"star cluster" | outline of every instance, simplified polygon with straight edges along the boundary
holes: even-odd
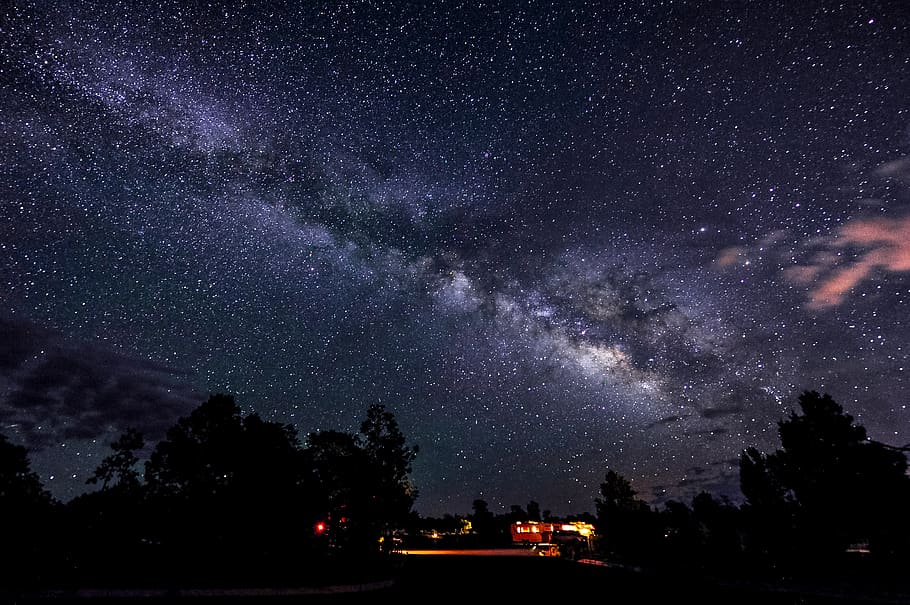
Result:
[[[385,404],[420,452],[414,466],[418,513],[467,513],[477,497],[497,509],[534,500],[558,515],[590,511],[606,469],[620,471],[648,500],[688,499],[701,489],[738,499],[737,457],[744,447],[776,448],[778,424],[806,388],[828,392],[876,438],[898,446],[910,441],[907,304],[910,300],[910,21],[905,10],[878,3],[572,2],[53,2],[13,0],[0,12],[0,430],[26,446],[46,486],[62,500],[80,494],[111,440],[128,427],[141,428],[150,442],[212,392],[230,392],[245,410],[296,426],[301,435],[320,429],[356,430],[369,403]]]

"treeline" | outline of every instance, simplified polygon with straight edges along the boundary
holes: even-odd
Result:
[[[740,456],[741,505],[703,491],[689,503],[672,500],[656,508],[640,498],[628,479],[608,468],[594,503],[596,512],[555,519],[535,501],[495,515],[484,500],[475,500],[470,515],[423,519],[412,510],[418,494],[409,477],[418,446],[408,446],[393,415],[381,405],[370,406],[357,434],[329,430],[310,433],[302,443],[293,426],[264,421],[257,414],[244,415],[230,395],[214,395],[168,430],[139,470],[145,438],[132,428],[120,436],[88,482],[99,487],[64,504],[53,499],[30,468],[27,450],[0,435],[0,511],[5,522],[1,564],[7,588],[38,586],[277,584],[350,579],[351,572],[384,574],[394,548],[426,546],[499,547],[511,545],[510,524],[516,521],[586,521],[597,527],[588,555],[617,564],[676,572],[799,578],[868,572],[881,579],[900,575],[910,561],[910,479],[905,451],[873,440],[830,396],[808,391],[799,396],[799,408],[778,423],[780,448],[768,454],[749,447]],[[427,538],[434,531],[445,538]]]
[[[118,438],[89,481],[101,487],[63,504],[53,499],[30,468],[26,450],[0,435],[0,508],[5,525],[0,565],[9,587],[253,584],[311,581],[329,581],[341,567],[381,570],[376,562],[386,538],[409,517],[417,494],[408,477],[418,447],[407,445],[394,416],[381,405],[370,405],[357,435],[331,430],[310,433],[302,444],[293,426],[265,421],[255,414],[244,416],[232,396],[217,393],[176,423],[152,451],[140,474],[138,453],[145,447],[143,435],[131,428]]]
[[[828,395],[807,390],[798,398],[799,408],[777,424],[780,448],[768,455],[750,447],[741,453],[739,461],[740,487],[745,501],[739,506],[702,492],[689,504],[671,501],[656,511],[637,498],[628,481],[608,471],[596,502],[602,549],[606,554],[638,564],[685,569],[699,568],[712,573],[747,573],[800,578],[848,576],[862,571],[886,576],[904,569],[910,558],[910,480],[906,455],[901,449],[870,439],[865,430]]]
[[[739,461],[740,486],[744,499],[741,505],[702,491],[689,502],[671,500],[656,508],[640,498],[627,478],[608,468],[595,501],[596,514],[581,513],[565,519],[553,519],[532,500],[526,509],[514,504],[509,512],[494,516],[482,500],[475,501],[473,514],[424,521],[424,526],[445,528],[451,542],[500,546],[508,543],[510,523],[530,520],[587,521],[597,528],[590,555],[617,564],[673,572],[762,577],[768,580],[863,577],[884,580],[903,576],[910,559],[910,480],[905,450],[874,441],[829,395],[807,390],[798,398],[799,408],[777,423],[781,448],[766,454],[750,447],[742,452]],[[473,532],[461,538],[456,533],[468,521]]]

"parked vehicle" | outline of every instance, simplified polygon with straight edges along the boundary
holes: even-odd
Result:
[[[542,556],[555,556],[572,559],[582,558],[592,550],[592,542],[594,534],[594,526],[588,523],[580,522],[554,523],[546,522],[529,521],[512,523],[510,527],[513,545],[528,545]]]

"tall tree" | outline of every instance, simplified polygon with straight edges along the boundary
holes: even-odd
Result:
[[[627,479],[610,468],[606,473],[604,480],[600,486],[600,496],[595,501],[598,518],[603,522],[616,513],[631,512],[639,509],[644,503],[637,498],[637,493]]]
[[[267,422],[254,413],[244,417],[232,395],[214,394],[167,431],[166,438],[157,444],[146,465],[146,483],[158,526],[158,537],[169,546],[174,561],[207,561],[213,568],[236,569],[278,565],[287,560],[282,553],[292,546],[306,548],[311,534],[307,529],[308,521],[315,519],[307,492],[312,486],[311,472],[300,448],[295,429],[290,425]]]
[[[741,488],[754,517],[765,520],[788,520],[791,543],[797,547],[797,555],[811,554],[820,561],[838,556],[854,543],[867,543],[874,553],[884,556],[907,550],[909,524],[905,514],[910,506],[910,479],[907,475],[907,460],[904,454],[868,437],[866,431],[827,394],[821,395],[815,391],[806,391],[799,396],[800,412],[794,411],[778,423],[781,448],[766,456],[752,449],[743,452],[740,461]]]
[[[410,479],[412,464],[418,453],[418,445],[408,446],[394,415],[381,404],[369,405],[366,416],[360,427],[360,443],[367,455],[371,466],[374,492],[372,504],[381,524],[392,525],[401,524],[407,519],[417,495],[417,491]]]
[[[152,495],[178,497],[186,499],[198,497],[207,498],[221,494],[234,478],[239,464],[241,453],[238,447],[242,440],[243,428],[241,411],[233,396],[225,394],[214,394],[186,417],[182,417],[167,432],[165,440],[158,443],[146,464],[145,477]]]
[[[307,438],[306,454],[315,472],[324,513],[329,519],[329,542],[337,546],[364,552],[374,552],[377,546],[391,545],[391,533],[411,522],[411,510],[418,492],[410,481],[411,464],[418,452],[418,446],[407,446],[405,438],[393,414],[382,405],[374,404],[369,407],[357,435],[331,430],[311,433]]]
[[[640,562],[654,552],[652,548],[655,530],[658,526],[656,515],[644,501],[639,499],[630,482],[616,471],[609,468],[600,487],[600,497],[595,498],[597,517],[598,547],[602,552],[614,558]]]

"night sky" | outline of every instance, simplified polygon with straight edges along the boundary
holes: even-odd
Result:
[[[910,10],[905,3],[733,2],[19,2],[0,7],[0,432],[26,447],[45,486],[64,502],[91,487],[84,482],[126,427],[140,428],[152,446],[174,422],[216,392],[231,393],[245,412],[296,425],[301,437],[320,428],[356,432],[372,402],[392,410],[409,444],[420,447],[412,472],[420,515],[467,514],[478,497],[496,513],[533,500],[557,515],[591,511],[606,470],[616,469],[647,501],[688,500],[700,490],[739,500],[737,457],[744,447],[778,448],[777,426],[805,389],[828,393],[877,439],[897,446],[910,442],[910,322]]]

